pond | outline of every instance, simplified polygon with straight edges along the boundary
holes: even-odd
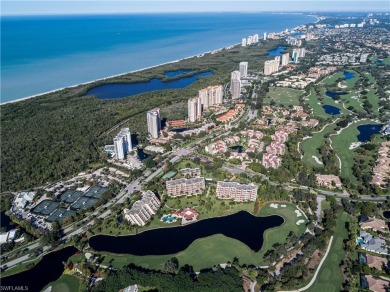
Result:
[[[365,125],[361,125],[357,127],[359,133],[357,137],[359,142],[365,142],[369,140],[372,135],[376,134],[380,134],[380,132],[382,128],[383,125],[381,124],[367,124]]]
[[[165,72],[165,74],[164,75],[168,77],[176,77],[181,75],[191,73],[195,71],[191,69],[181,69],[183,70],[169,71]]]
[[[190,85],[196,81],[200,77],[204,77],[212,75],[213,71],[207,71],[191,76],[164,82],[160,79],[156,78],[150,80],[146,82],[128,83],[114,83],[97,86],[88,90],[87,95],[99,97],[97,98],[101,99],[107,99],[120,98],[127,97],[135,95],[159,90],[176,89],[184,88]]]
[[[339,96],[344,95],[349,93],[345,92],[339,91],[341,92],[326,91],[326,95],[329,97],[333,98],[334,100],[335,96]]]
[[[17,227],[12,221],[8,215],[7,215],[5,212],[5,211],[0,213],[0,227],[4,227],[6,232]]]
[[[285,47],[281,46],[279,46],[275,49],[271,50],[268,51],[268,56],[279,56],[283,54],[285,50]]]
[[[1,278],[1,286],[15,287],[28,287],[28,291],[40,291],[49,283],[58,279],[62,274],[64,270],[63,262],[66,262],[70,256],[74,255],[78,251],[75,247],[71,246],[62,249],[58,251],[52,252],[46,255],[32,268],[26,271],[13,275],[7,277]]]
[[[139,255],[137,256],[152,255],[166,255],[178,253],[184,250],[197,239],[219,234],[238,240],[245,244],[251,249],[256,252],[261,249],[263,242],[263,234],[267,229],[276,227],[282,225],[285,220],[281,217],[276,215],[264,217],[256,217],[244,211],[232,215],[221,217],[206,219],[193,223],[189,225],[169,228],[162,228],[146,231],[135,235],[119,236],[97,235],[90,238],[89,243],[90,247],[98,251],[105,251],[113,253]]]
[[[137,150],[137,154],[139,158],[141,161],[144,160],[150,156],[150,155],[144,152],[143,149],[138,148]]]
[[[177,133],[181,133],[188,130],[188,128],[180,128],[178,129],[173,129],[170,131]]]
[[[243,150],[243,146],[238,145],[234,146],[228,147],[234,151],[232,152],[242,153]]]
[[[339,108],[329,105],[323,105],[322,107],[324,108],[325,112],[326,113],[332,115],[337,115],[341,113],[339,112],[341,112]]]
[[[352,79],[355,75],[354,73],[346,71],[344,71],[343,74],[346,80]]]
[[[386,219],[390,219],[390,211],[385,211],[384,210],[383,215]]]

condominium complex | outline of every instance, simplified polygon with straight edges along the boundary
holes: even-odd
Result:
[[[200,177],[201,173],[201,172],[200,168],[185,168],[180,170],[181,175],[182,175],[188,178],[191,177]]]
[[[178,196],[191,195],[196,195],[202,193],[202,192],[205,188],[205,180],[203,177],[186,179],[185,178],[168,181],[166,183],[166,187],[168,195],[174,197]]]
[[[287,66],[289,63],[289,53],[286,53],[282,55],[281,64],[282,67]]]
[[[274,60],[271,60],[265,61],[264,66],[264,75],[271,75],[273,73],[277,72],[279,70],[280,58],[279,56],[276,56]]]
[[[239,67],[239,71],[242,79],[243,78],[247,77],[248,66],[248,62],[240,62]]]
[[[292,61],[295,63],[297,63],[299,58],[301,58],[305,57],[305,52],[306,54],[305,48],[295,48],[297,49],[293,49],[292,56]]]
[[[209,86],[203,89],[199,90],[198,97],[200,98],[202,106],[202,110],[205,110],[212,106],[220,104],[222,104],[223,100],[223,86],[221,85],[217,85],[215,86]]]
[[[217,185],[216,194],[217,198],[222,199],[229,199],[240,202],[245,201],[255,201],[257,197],[257,186],[253,184],[246,185],[237,183],[235,182],[218,182]]]
[[[223,100],[223,85],[217,85],[215,86],[210,86],[203,89],[199,90],[198,97],[192,98],[188,100],[188,116],[189,122],[194,122],[200,119],[203,111],[208,109],[208,108],[213,106],[222,104]]]
[[[240,71],[233,71],[231,74],[231,81],[230,90],[233,99],[236,99],[240,97],[241,89],[241,79],[240,81],[241,76]]]
[[[152,138],[158,138],[161,128],[161,123],[160,110],[161,109],[157,108],[147,112],[147,121],[148,131]]]
[[[242,45],[244,48],[247,44],[246,38],[242,38]]]
[[[140,226],[144,226],[147,222],[157,211],[161,204],[160,200],[157,197],[152,191],[148,190],[142,194],[142,198],[134,203],[132,207],[128,210],[127,208],[123,210],[124,216],[125,219],[131,222],[131,224]]]
[[[263,34],[263,39],[264,41],[267,40],[267,34],[265,31]]]
[[[131,138],[131,134],[129,128],[124,128],[117,134],[119,135],[115,136],[113,140],[115,152],[115,158],[119,160],[124,159],[129,152],[131,151],[132,147]]]
[[[262,163],[265,168],[277,168],[281,166],[282,160],[282,159],[275,154],[271,153],[264,153]]]

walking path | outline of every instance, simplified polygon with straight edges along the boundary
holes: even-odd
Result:
[[[318,274],[321,269],[321,268],[329,253],[333,239],[333,236],[331,236],[326,252],[319,265],[317,268],[317,269],[310,282],[305,286],[296,290],[284,291],[278,291],[281,292],[297,292],[304,291],[308,289],[313,285],[316,280]]]

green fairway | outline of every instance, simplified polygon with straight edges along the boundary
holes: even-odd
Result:
[[[295,89],[280,87],[270,87],[266,97],[264,100],[265,105],[266,104],[270,104],[271,101],[273,101],[278,105],[282,105],[286,106],[293,105],[299,105],[299,97],[304,93],[302,92],[304,91]]]
[[[48,284],[43,290],[50,286],[52,286],[52,292],[75,292],[79,291],[80,283],[78,279],[75,276],[63,274],[59,279],[55,281]]]
[[[284,243],[287,236],[290,231],[294,232],[299,236],[303,233],[306,228],[305,224],[296,225],[296,222],[304,217],[297,217],[295,212],[296,208],[294,204],[284,203],[287,207],[275,209],[267,205],[260,210],[258,214],[260,216],[279,215],[283,217],[285,221],[281,226],[266,231],[264,235],[264,241],[263,246],[260,252],[253,252],[244,244],[237,240],[219,234],[204,238],[201,238],[195,241],[185,250],[176,254],[160,256],[140,256],[112,254],[104,252],[99,254],[104,255],[103,265],[112,265],[115,269],[131,263],[150,268],[162,268],[166,261],[174,256],[178,258],[180,266],[187,264],[192,265],[197,272],[201,269],[210,267],[216,264],[232,261],[234,257],[238,257],[241,263],[259,265],[264,265],[263,255],[275,242]]]
[[[358,142],[357,136],[359,132],[357,128],[359,125],[370,124],[378,124],[374,121],[370,120],[364,120],[352,124],[348,127],[344,129],[337,135],[331,136],[330,138],[332,142],[332,146],[335,151],[341,160],[341,176],[347,178],[354,184],[358,183],[356,178],[352,172],[352,167],[354,163],[353,156],[354,158],[354,151],[349,149],[352,142]]]
[[[312,157],[314,156],[318,157],[318,158],[321,162],[322,158],[320,154],[317,149],[322,145],[324,144],[325,139],[324,135],[334,132],[334,130],[336,126],[334,122],[325,127],[321,132],[314,133],[311,138],[306,139],[300,144],[300,148],[301,152],[303,155],[303,161],[308,164],[314,167],[323,167],[323,165],[316,162],[316,160]]]
[[[338,218],[335,232],[334,237],[331,248],[328,255],[321,268],[313,285],[306,291],[311,292],[333,292],[340,291],[342,286],[343,276],[339,265],[342,260],[344,260],[345,254],[343,247],[343,240],[348,237],[347,231],[345,225],[349,218],[347,213],[343,212]]]

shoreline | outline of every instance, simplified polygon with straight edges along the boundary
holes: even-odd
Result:
[[[193,58],[198,57],[203,57],[203,55],[216,51],[220,51],[220,50],[233,48],[240,45],[242,43],[237,43],[229,45],[223,47],[200,53],[179,59],[174,60],[147,67],[125,72],[112,75],[105,77],[92,80],[85,82],[59,88],[44,92],[8,101],[2,103],[0,98],[0,106],[4,105],[18,102],[41,96],[48,94],[57,92],[66,89],[76,88],[76,87],[89,84],[100,81],[105,81],[105,80],[130,74],[141,72],[145,70],[151,69],[162,66],[170,64],[177,63],[184,60]],[[319,16],[311,14],[305,14],[308,16],[317,18],[316,23],[319,21]],[[285,13],[288,14],[295,14],[293,13]],[[305,23],[300,25],[307,25]]]

